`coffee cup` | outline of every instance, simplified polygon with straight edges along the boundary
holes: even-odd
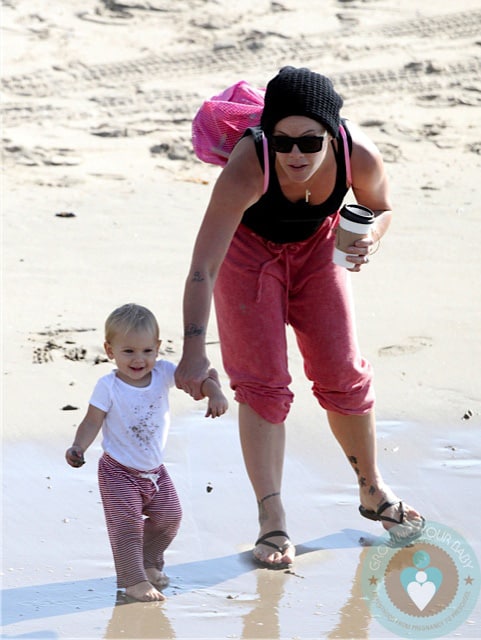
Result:
[[[375,218],[373,211],[363,205],[353,204],[343,205],[340,211],[340,217],[339,224],[336,230],[335,248],[333,254],[333,263],[351,270],[356,265],[346,260],[348,255],[356,255],[347,253],[347,248],[351,246],[358,240],[367,237]]]

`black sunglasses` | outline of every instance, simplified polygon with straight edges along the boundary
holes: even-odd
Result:
[[[292,150],[294,145],[297,145],[300,152],[304,154],[317,153],[322,149],[323,143],[326,136],[309,136],[293,137],[282,135],[273,135],[270,139],[273,150],[280,153],[290,153]]]

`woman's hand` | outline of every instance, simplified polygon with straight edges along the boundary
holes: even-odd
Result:
[[[175,371],[175,382],[177,387],[187,393],[195,400],[201,400],[204,396],[201,389],[203,381],[209,376],[210,363],[208,359],[205,355],[199,356],[188,355],[184,354]]]
[[[347,255],[346,260],[353,263],[353,266],[348,270],[354,272],[359,272],[364,265],[370,262],[370,256],[377,252],[380,240],[380,237],[376,230],[372,230],[367,237],[358,240],[352,245],[348,247],[346,251]]]

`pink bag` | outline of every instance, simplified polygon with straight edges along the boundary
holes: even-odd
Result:
[[[247,128],[259,125],[264,102],[264,90],[254,88],[244,81],[240,81],[203,103],[194,117],[192,124],[192,139],[194,151],[198,158],[206,162],[219,165],[224,167],[232,150]]]

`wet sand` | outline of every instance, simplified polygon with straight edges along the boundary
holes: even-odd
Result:
[[[170,586],[164,591],[168,601],[158,604],[128,603],[118,594],[96,481],[97,446],[88,454],[88,463],[77,473],[66,473],[62,459],[64,441],[58,437],[45,441],[13,443],[6,446],[4,517],[7,530],[4,540],[5,571],[2,596],[4,637],[65,638],[373,638],[396,637],[372,618],[362,593],[360,576],[367,548],[379,534],[377,525],[357,517],[356,487],[325,425],[319,424],[319,437],[312,437],[309,457],[289,446],[283,492],[289,515],[289,531],[297,546],[297,558],[292,570],[273,572],[255,567],[249,553],[256,535],[254,506],[241,460],[233,418],[204,426],[201,413],[192,411],[176,419],[169,447],[169,468],[181,496],[185,514],[181,531],[166,556]],[[386,479],[435,521],[447,524],[465,537],[479,556],[478,515],[468,508],[477,502],[480,476],[480,440],[472,424],[440,425],[379,422],[379,442]],[[478,637],[479,607],[451,637]],[[290,436],[304,425],[292,421]]]
[[[332,76],[345,99],[344,114],[364,125],[385,154],[397,217],[369,268],[353,277],[360,342],[376,373],[379,457],[386,481],[430,520],[453,527],[481,557],[479,501],[481,472],[480,295],[480,157],[479,6],[466,0],[450,9],[441,3],[419,9],[415,2],[326,2],[321,21],[319,3],[245,3],[242,11],[226,2],[127,3],[121,12],[98,2],[43,3],[11,0],[2,6],[4,154],[3,233],[3,445],[2,638],[87,638],[396,638],[371,613],[363,596],[360,577],[368,548],[382,531],[379,525],[359,517],[356,480],[310,393],[299,355],[290,334],[290,363],[296,399],[289,420],[283,492],[290,534],[299,554],[291,571],[270,572],[253,565],[250,552],[257,535],[255,503],[242,462],[236,427],[236,407],[222,370],[214,316],[209,327],[209,354],[232,404],[227,415],[216,421],[204,419],[205,406],[172,389],[172,427],[166,459],[185,509],[182,526],[165,559],[171,581],[162,604],[128,603],[118,594],[96,479],[99,442],[88,451],[86,466],[74,471],[63,459],[97,378],[111,369],[101,353],[103,320],[113,307],[131,300],[149,306],[159,317],[165,357],[178,361],[182,340],[181,295],[195,234],[218,170],[194,159],[190,147],[189,123],[202,99],[242,77],[261,86],[283,63],[304,64]],[[481,603],[449,637],[480,637]]]

